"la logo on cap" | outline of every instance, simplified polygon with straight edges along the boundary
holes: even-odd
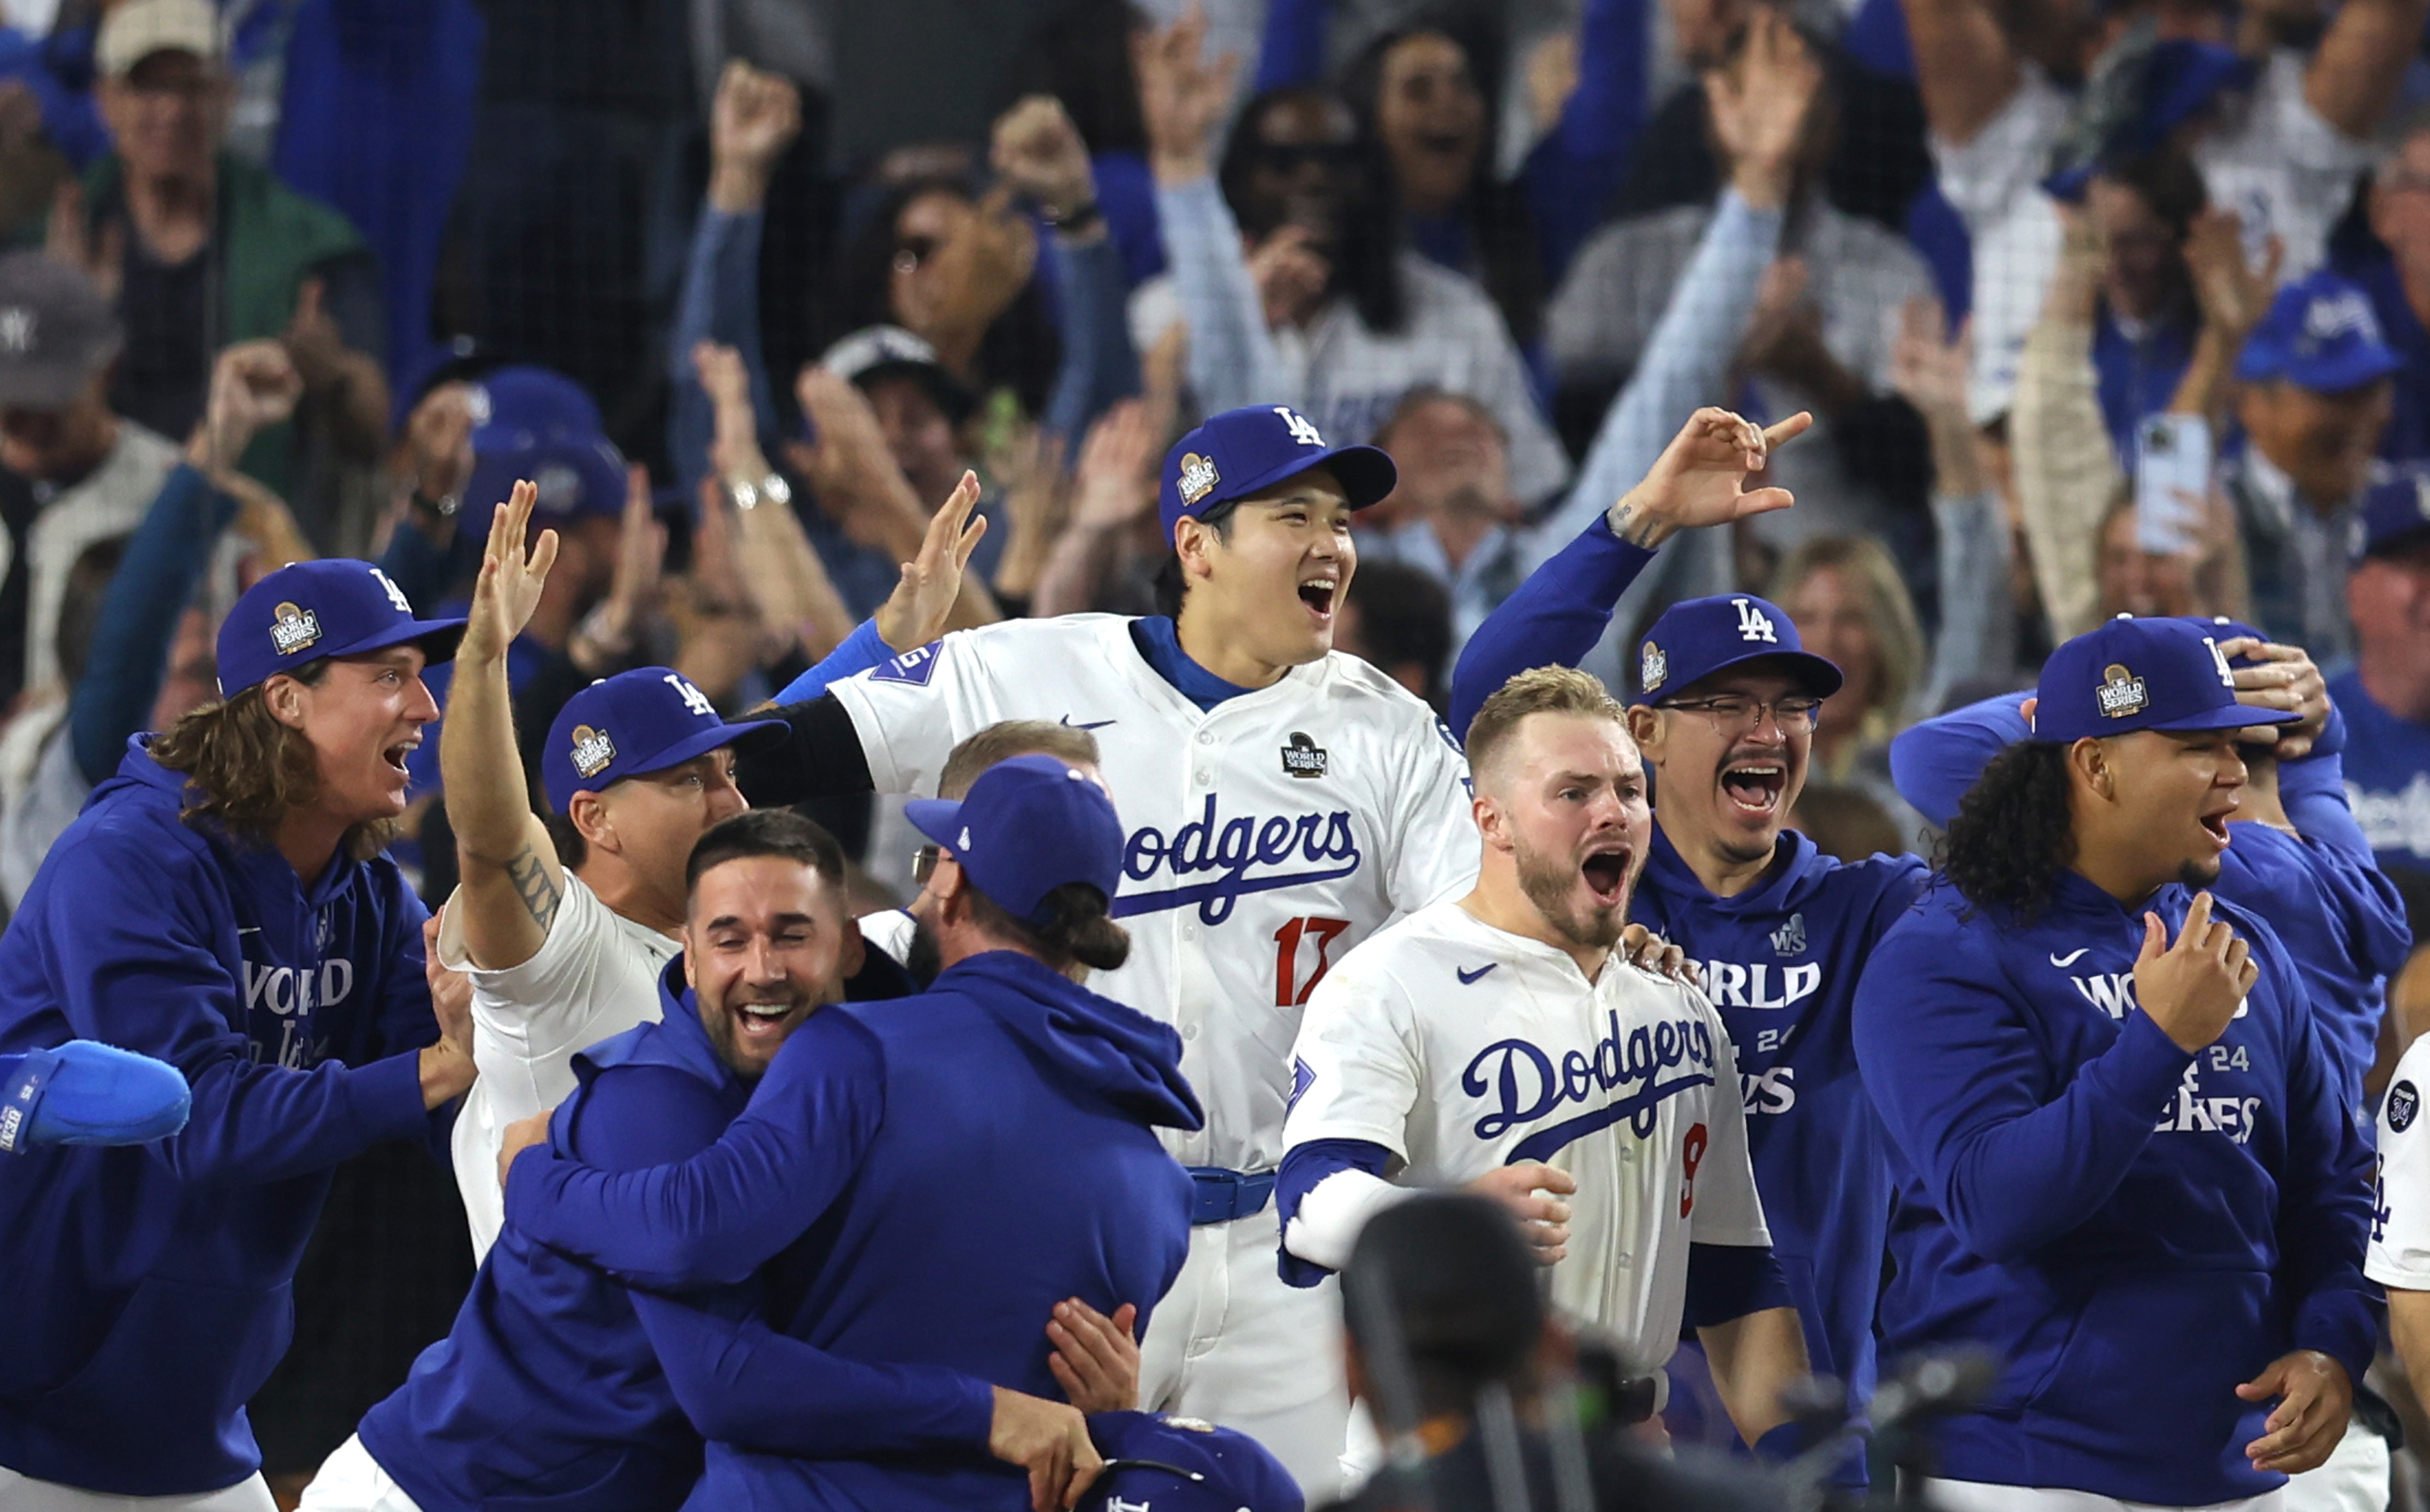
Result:
[[[2145,679],[2134,675],[2122,664],[2113,663],[2105,668],[2103,684],[2096,693],[2097,703],[2105,718],[2124,718],[2140,712],[2149,705]]]
[[[1182,457],[1179,477],[1179,491],[1185,504],[1194,506],[1206,497],[1220,481],[1220,474],[1212,459],[1195,453],[1188,453]]]
[[[316,643],[322,637],[316,615],[291,602],[281,602],[275,606],[271,633],[275,647],[280,656],[291,655]]]
[[[1731,600],[1739,612],[1739,629],[1742,641],[1756,641],[1777,643],[1776,628],[1772,620],[1747,598],[1740,597]]]
[[[32,350],[38,319],[34,311],[23,307],[10,307],[0,310],[0,350],[14,354],[25,354]]]
[[[1649,693],[1658,690],[1667,679],[1668,673],[1667,654],[1656,644],[1649,640],[1642,644],[1640,656],[1640,684],[1642,690]]]
[[[585,724],[578,724],[572,731],[573,763],[578,774],[586,779],[595,777],[612,762],[616,756],[616,749],[608,733]]]

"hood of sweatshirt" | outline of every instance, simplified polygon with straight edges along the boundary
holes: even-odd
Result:
[[[1050,1078],[1099,1100],[1147,1124],[1195,1131],[1205,1119],[1199,1101],[1179,1069],[1183,1043],[1174,1029],[1071,981],[1032,957],[1013,951],[993,951],[964,959],[940,974],[931,991],[960,992],[984,1005]]]

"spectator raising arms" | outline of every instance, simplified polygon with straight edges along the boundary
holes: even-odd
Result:
[[[1189,375],[1199,407],[1209,412],[1254,405],[1290,405],[1340,443],[1363,441],[1376,431],[1408,388],[1428,384],[1481,400],[1510,437],[1513,488],[1525,502],[1547,498],[1568,474],[1559,447],[1536,407],[1517,348],[1493,304],[1473,281],[1394,246],[1369,244],[1392,224],[1379,185],[1345,183],[1374,172],[1356,160],[1301,174],[1260,169],[1257,186],[1283,191],[1284,208],[1228,200],[1214,174],[1214,137],[1229,99],[1232,62],[1202,58],[1206,20],[1194,9],[1174,25],[1140,40],[1134,49],[1161,224],[1183,320],[1190,331]],[[1319,97],[1257,100],[1244,114],[1241,134],[1260,146],[1316,150],[1267,156],[1340,162],[1343,133],[1323,126],[1312,140],[1290,141],[1299,123],[1347,122]],[[1263,230],[1256,258],[1243,254],[1243,224]]]

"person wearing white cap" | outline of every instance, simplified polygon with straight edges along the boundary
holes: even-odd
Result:
[[[113,148],[78,185],[62,187],[50,219],[49,251],[86,269],[116,300],[126,327],[126,356],[112,376],[114,407],[164,435],[184,436],[204,412],[213,350],[231,341],[275,337],[289,348],[316,413],[328,416],[330,441],[349,456],[370,461],[384,440],[390,392],[380,360],[384,328],[376,264],[357,231],[337,211],[283,187],[267,170],[222,150],[233,86],[225,69],[220,14],[207,0],[124,0],[105,16],[95,39],[96,99]],[[258,438],[245,468],[275,491],[293,499],[295,432],[282,425]],[[297,500],[299,516],[313,524],[311,501]]]

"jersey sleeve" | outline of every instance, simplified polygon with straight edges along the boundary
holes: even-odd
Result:
[[[2430,1128],[2424,1128],[2423,1094],[2430,1086],[2430,1036],[2417,1038],[2399,1060],[2378,1115],[2378,1174],[2365,1270],[2368,1278],[2392,1288],[2430,1292]]]
[[[1688,1192],[1694,1203],[1689,1212],[1691,1242],[1704,1245],[1769,1246],[1772,1240],[1755,1182],[1734,1048],[1717,1012],[1707,1005],[1703,1010],[1716,1044],[1716,1083],[1707,1120],[1707,1139],[1702,1156],[1689,1175]]]
[[[1473,786],[1465,756],[1448,727],[1437,721],[1431,733],[1408,735],[1402,742],[1403,755],[1390,805],[1391,832],[1383,839],[1387,851],[1386,875],[1390,903],[1400,913],[1410,913],[1465,891],[1473,883],[1478,870],[1480,842],[1472,815]]]
[[[1292,1089],[1284,1129],[1285,1148],[1320,1140],[1357,1140],[1381,1146],[1401,1161],[1408,1157],[1407,1125],[1426,1076],[1418,1034],[1403,993],[1385,972],[1359,971],[1347,960],[1344,967],[1327,975],[1310,996],[1293,1049]]]
[[[988,690],[997,671],[993,664],[1007,648],[1002,639],[964,630],[903,654],[872,670],[832,684],[828,690],[848,712],[862,747],[874,791],[931,793],[954,746],[988,723]]]
[[[612,913],[580,879],[568,871],[558,909],[534,955],[516,966],[495,970],[474,968],[468,956],[451,956],[444,964],[465,972],[474,985],[473,1008],[477,1033],[517,1046],[520,1059],[543,1058],[561,1049],[585,1049],[601,1037],[589,1031],[611,1001],[601,981],[624,944]],[[442,946],[457,943],[452,938],[442,938]]]

